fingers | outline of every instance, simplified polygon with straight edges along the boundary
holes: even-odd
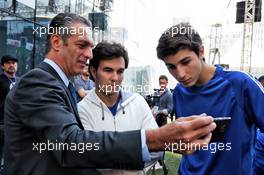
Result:
[[[182,143],[186,144],[193,143],[202,144],[200,145],[208,144],[211,138],[211,132],[216,128],[216,124],[213,122],[213,118],[210,116],[206,116],[206,114],[203,114],[199,115],[195,115],[195,116],[179,118],[175,123],[171,123],[163,126],[155,131],[157,137],[150,139],[147,136],[147,143],[150,148],[150,145],[152,149],[157,149],[163,148],[169,144],[174,145],[178,145],[176,144]],[[197,149],[188,146],[187,149],[181,150],[176,149],[172,149],[173,152],[177,151],[177,150],[184,153],[191,153]],[[203,138],[202,139],[203,136],[207,136]],[[148,134],[146,135],[150,135],[152,134]],[[152,144],[153,144],[153,148],[152,148]],[[159,145],[159,147],[156,146]]]
[[[204,146],[208,145],[211,139],[212,135],[212,133],[209,133],[207,136],[202,139],[197,139],[192,142],[188,144],[190,146],[184,151],[181,152],[184,154],[190,154],[198,150],[201,150],[203,146]]]
[[[212,137],[212,133],[207,134],[209,135],[205,135],[207,136],[202,139],[197,139],[192,142],[193,143],[201,146],[201,147],[206,145],[209,144],[210,141]]]
[[[188,132],[186,134],[184,138],[188,139],[186,140],[184,140],[188,142],[194,140],[198,139],[209,134],[216,128],[216,124],[214,122],[206,126],[198,128],[198,129]]]
[[[186,117],[181,117],[177,119],[176,118],[176,122],[180,122],[189,121],[202,117],[206,117],[207,116],[204,112],[203,114],[190,116]]]
[[[193,129],[193,130],[210,124],[213,122],[213,118],[210,116],[202,115],[198,115],[200,116],[183,117],[176,120],[175,122],[180,122],[184,125],[186,125],[186,127],[189,127]]]

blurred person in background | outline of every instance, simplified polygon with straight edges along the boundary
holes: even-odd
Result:
[[[154,108],[156,108],[154,111],[154,115],[156,119],[158,126],[161,126],[167,123],[167,117],[170,116],[171,118],[171,122],[173,119],[173,113],[172,115],[173,109],[173,103],[172,94],[170,90],[170,89],[167,88],[168,83],[168,79],[167,76],[163,75],[162,74],[159,78],[159,81],[160,89],[154,92],[154,96],[159,96],[159,98],[154,98]]]
[[[1,59],[1,65],[3,72],[0,76],[0,160],[1,166],[3,161],[1,161],[3,156],[2,157],[3,152],[4,140],[4,112],[5,100],[7,95],[12,88],[19,79],[20,78],[16,76],[18,59],[10,55],[4,55]]]
[[[90,78],[89,69],[89,65],[87,62],[83,70],[81,75],[77,76],[74,81],[75,86],[78,96],[78,101],[80,101],[86,96],[88,91],[92,89],[94,87],[94,83]]]

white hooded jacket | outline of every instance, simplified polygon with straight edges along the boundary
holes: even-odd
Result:
[[[117,111],[115,117],[104,103],[97,95],[94,88],[78,103],[78,110],[80,118],[85,129],[89,130],[100,131],[127,131],[132,130],[151,129],[158,128],[157,124],[152,114],[151,110],[143,97],[138,94],[121,91],[121,98],[117,108]],[[114,170],[105,170],[101,172],[104,175],[135,175],[142,174],[142,171],[136,171]],[[162,152],[157,153],[152,153],[151,157],[155,159],[158,157],[162,157]]]
[[[146,129],[152,129],[158,127],[150,109],[144,98],[138,94],[121,91],[121,99],[119,105],[118,103],[117,112],[114,117],[108,107],[100,99],[95,92],[95,88],[86,95],[82,101],[78,103],[78,111],[83,125],[85,129],[89,130],[100,131],[124,131]]]

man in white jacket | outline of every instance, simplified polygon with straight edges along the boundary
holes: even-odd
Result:
[[[78,105],[78,110],[83,125],[85,129],[97,131],[123,131],[145,129],[153,129],[158,127],[150,109],[144,98],[138,94],[126,92],[121,89],[121,85],[124,77],[124,72],[128,65],[128,54],[124,47],[116,43],[101,42],[93,50],[93,58],[90,62],[90,70],[92,77],[95,82],[95,88],[87,94],[87,95]],[[109,170],[103,170],[102,174],[124,174],[128,175],[133,174],[140,174],[140,171]],[[160,158],[163,154],[159,154]]]

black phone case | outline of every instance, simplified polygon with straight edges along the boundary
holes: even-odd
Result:
[[[211,142],[218,142],[223,141],[225,134],[226,131],[228,126],[231,119],[232,118],[221,118],[217,119],[217,118],[213,121],[215,122],[217,126],[215,130],[212,133],[212,137]]]

